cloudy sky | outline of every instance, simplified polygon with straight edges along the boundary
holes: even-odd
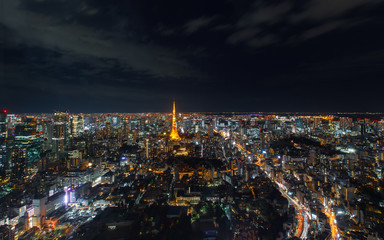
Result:
[[[383,81],[384,75],[384,2],[379,0],[220,0],[165,0],[161,1],[134,0],[0,0],[0,106],[14,112],[51,112],[55,110],[68,110],[72,112],[133,112],[170,111],[171,101],[176,99],[179,111],[384,111]]]

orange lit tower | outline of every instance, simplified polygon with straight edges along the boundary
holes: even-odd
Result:
[[[177,131],[176,115],[175,100],[173,103],[173,107],[172,124],[172,129],[170,134],[170,138],[173,140],[179,140],[181,139]]]

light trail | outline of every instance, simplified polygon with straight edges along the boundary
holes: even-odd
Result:
[[[299,222],[297,230],[295,234],[295,237],[299,238],[302,234],[303,230],[303,217],[302,215],[298,215],[298,224]]]
[[[296,200],[290,197],[284,190],[285,186],[280,183],[276,181],[274,181],[277,185],[279,188],[279,190],[286,199],[294,205],[296,210],[298,213],[299,225],[296,231],[295,236],[301,239],[307,239],[309,225],[308,222],[308,218],[310,218],[309,210],[305,206],[301,204]]]
[[[303,231],[300,238],[302,239],[306,239],[308,234],[308,229],[310,225],[308,223],[308,218],[307,214],[304,214],[303,216],[304,220],[304,224]],[[304,212],[307,213],[309,212]]]
[[[323,212],[327,217],[328,218],[331,229],[332,239],[338,239],[339,235],[339,231],[336,222],[336,220],[334,212],[330,210],[326,205]]]

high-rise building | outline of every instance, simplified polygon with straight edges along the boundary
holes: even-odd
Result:
[[[146,149],[145,147],[146,151],[146,158],[149,159],[149,139],[146,139]]]
[[[41,137],[42,137],[44,141],[43,148],[45,150],[52,150],[53,148],[53,125],[52,121],[48,120],[42,122],[43,133]]]
[[[6,147],[7,139],[7,126],[6,122],[7,116],[7,112],[8,111],[4,110],[0,113],[0,178],[4,178],[5,176],[6,171],[8,168],[9,167],[8,162],[6,156],[6,151],[7,145]]]
[[[130,130],[129,123],[129,119],[126,117],[124,117],[123,120],[123,135],[124,140],[127,140],[129,135]]]
[[[363,122],[360,126],[361,137],[364,139],[366,134],[366,124],[364,123]]]
[[[7,150],[9,153],[9,161],[11,169],[11,180],[21,180],[29,174],[36,167],[40,157],[41,143],[40,138],[37,137],[36,130],[37,123],[35,117],[25,117],[22,122],[17,123],[15,126],[15,138],[10,141]]]
[[[78,134],[78,116],[76,115],[72,115],[70,118],[70,136],[73,137],[77,136]]]
[[[18,180],[23,178],[26,174],[27,164],[27,147],[23,147],[23,146],[16,143],[15,144],[11,149],[11,153],[12,171],[11,178],[14,180]]]
[[[77,135],[82,135],[84,132],[84,118],[83,114],[80,114],[79,116],[78,114],[77,130]]]
[[[241,120],[240,121],[240,136],[242,140],[245,136],[246,134],[246,126],[245,121]]]
[[[78,150],[73,150],[68,152],[68,156],[66,164],[67,169],[70,169],[75,167],[79,167],[81,162],[82,162],[82,152]]]
[[[64,151],[65,141],[66,129],[64,124],[56,124],[55,122],[53,132],[53,139],[55,143],[55,150],[58,152],[62,152]]]
[[[112,126],[117,127],[121,126],[120,125],[120,118],[117,116],[113,116],[112,119]]]
[[[54,143],[54,150],[56,153],[56,157],[59,158],[60,156],[64,151],[66,141],[67,133],[67,126],[69,118],[68,114],[66,113],[55,113],[54,116],[53,139]]]
[[[108,121],[106,122],[105,133],[107,138],[110,138],[111,136],[111,125],[110,121]]]
[[[183,127],[185,132],[187,132],[191,130],[192,126],[192,120],[189,118],[185,119],[184,120]]]

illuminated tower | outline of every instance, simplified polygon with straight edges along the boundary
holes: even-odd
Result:
[[[173,103],[173,107],[172,124],[172,129],[170,134],[170,138],[173,140],[180,140],[180,137],[177,131],[176,115],[175,100]]]

